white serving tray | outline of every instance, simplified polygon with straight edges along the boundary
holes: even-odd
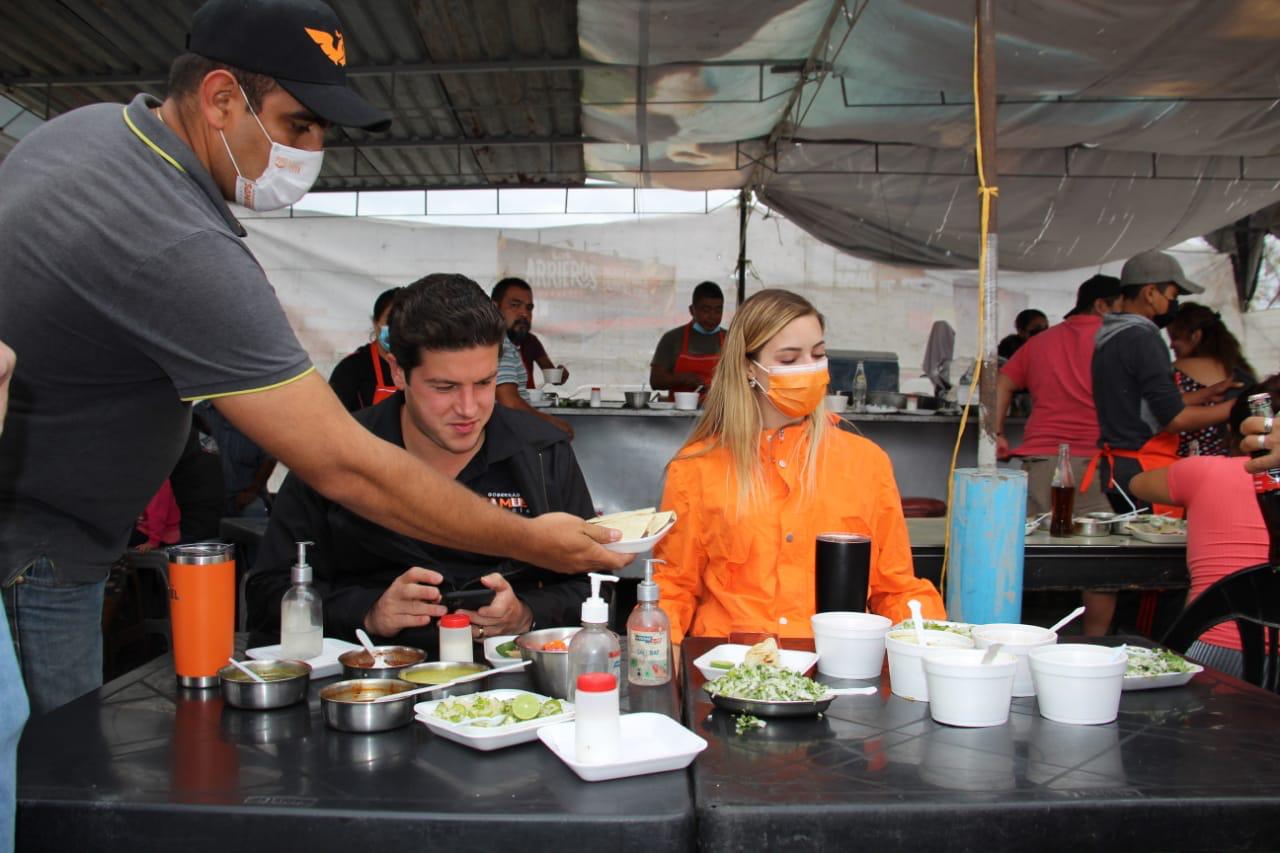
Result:
[[[305,661],[312,667],[311,679],[325,678],[341,674],[342,666],[338,659],[340,655],[352,650],[359,650],[361,646],[333,638],[325,637],[323,641],[321,654]],[[281,646],[277,644],[247,650],[246,654],[249,658],[257,660],[273,660],[280,659]]]
[[[751,647],[747,645],[737,644],[722,644],[714,647],[692,662],[708,681],[713,681],[724,675],[728,670],[711,666],[712,661],[727,661],[736,666],[744,661],[746,653]],[[819,656],[812,652],[780,649],[780,662],[782,667],[804,675],[818,662]]]
[[[1151,676],[1126,676],[1123,680],[1122,691],[1134,691],[1170,687],[1182,686],[1188,683],[1197,674],[1203,671],[1203,667],[1192,663],[1192,669],[1185,672],[1174,672]]]
[[[565,710],[563,714],[495,727],[478,727],[463,723],[454,723],[431,716],[442,701],[455,701],[450,699],[437,699],[414,705],[417,719],[442,738],[482,751],[490,751],[535,740],[539,729],[548,725],[571,724],[574,714],[574,704],[561,700]],[[480,695],[488,696],[499,700],[508,699],[522,693],[531,693],[541,702],[547,701],[550,697],[528,691],[512,689],[496,689],[457,698],[467,700]]]
[[[584,781],[601,781],[682,769],[688,766],[707,745],[705,740],[663,714],[645,712],[622,715],[620,719],[621,733],[620,756],[616,762],[585,765],[576,761],[575,722],[569,722],[539,728],[536,736]]]
[[[514,657],[505,657],[497,653],[497,647],[507,642],[513,642],[517,635],[501,635],[492,637],[486,637],[483,643],[483,651],[486,660],[495,668],[509,665],[520,662],[522,658],[519,653]]]

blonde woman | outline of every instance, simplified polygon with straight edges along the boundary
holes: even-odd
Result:
[[[667,563],[657,571],[664,608],[671,618],[673,642],[687,635],[723,637],[734,631],[765,631],[784,637],[812,637],[809,618],[814,613],[815,536],[824,531],[845,531],[867,535],[873,540],[867,609],[897,621],[909,615],[907,600],[920,599],[926,617],[945,618],[944,606],[934,586],[914,576],[906,526],[889,457],[873,443],[846,430],[843,421],[825,411],[823,401],[828,383],[823,317],[806,299],[788,291],[773,288],[756,293],[741,306],[730,327],[704,412],[687,443],[668,466],[662,508],[676,511],[680,521],[654,552]]]

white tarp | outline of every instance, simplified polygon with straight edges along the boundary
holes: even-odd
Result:
[[[388,286],[406,284],[429,272],[461,272],[487,288],[504,275],[524,276],[535,287],[534,327],[554,359],[571,367],[570,387],[596,385],[634,388],[646,379],[653,348],[662,331],[686,321],[691,288],[704,278],[718,281],[727,294],[726,326],[734,305],[737,211],[726,209],[709,215],[648,217],[622,223],[534,229],[465,228],[369,218],[320,217],[248,219],[249,242],[275,287],[304,346],[326,377],[336,360],[368,339],[370,310],[375,296]],[[828,317],[828,344],[833,348],[898,352],[902,378],[919,375],[925,339],[934,320],[947,320],[957,329],[957,358],[971,358],[976,348],[976,275],[971,271],[893,265],[854,258],[816,240],[782,217],[753,215],[750,229],[748,294],[766,285],[792,288],[812,300]],[[1265,374],[1280,364],[1280,310],[1250,314],[1247,336],[1235,307],[1229,258],[1202,246],[1177,253],[1189,276],[1207,286],[1199,300],[1215,308],[1242,339],[1257,369]],[[1044,273],[1005,273],[1000,276],[1000,337],[1011,332],[1015,314],[1027,306],[1041,309],[1055,322],[1073,305],[1076,286],[1098,269]],[[1103,268],[1104,272],[1118,273],[1118,263]]]

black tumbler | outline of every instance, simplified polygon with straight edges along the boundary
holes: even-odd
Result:
[[[815,578],[815,612],[865,612],[869,580],[871,548],[870,537],[852,533],[828,532],[816,536]]]

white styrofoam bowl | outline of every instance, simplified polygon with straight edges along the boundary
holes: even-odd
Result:
[[[1056,722],[1083,725],[1100,725],[1116,720],[1123,685],[1127,656],[1122,649],[1083,644],[1068,644],[1034,648],[1029,653],[1030,667],[1035,686],[1039,711],[1042,716]]]
[[[892,630],[886,635],[885,642],[889,667],[891,691],[898,696],[915,701],[928,701],[929,697],[927,684],[921,662],[924,655],[930,648],[973,648],[973,639],[952,632],[932,630],[924,631],[926,646],[917,645],[915,630]]]
[[[1008,720],[1014,676],[1017,666],[1016,656],[1000,651],[990,664],[982,665],[983,649],[929,649],[922,659],[930,700],[930,715],[936,722],[960,727],[981,727],[1002,725]]]
[[[818,673],[832,677],[855,679],[868,679],[878,677],[883,666],[885,650],[885,636],[892,624],[888,618],[871,613],[833,611],[812,615],[811,622],[818,659]]]
[[[1013,697],[1028,697],[1036,695],[1027,655],[1033,648],[1057,643],[1057,634],[1043,627],[1021,624],[995,623],[975,627],[973,634],[975,648],[984,649],[997,642],[1002,644],[1002,651],[1016,656],[1018,663],[1012,693]]]

